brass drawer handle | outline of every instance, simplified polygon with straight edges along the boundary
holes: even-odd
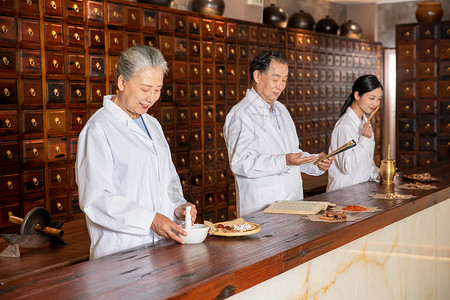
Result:
[[[75,40],[79,41],[80,39],[80,35],[78,33],[74,33],[74,36]]]
[[[206,48],[206,50],[208,53],[209,55],[211,53],[211,49],[208,45]]]
[[[169,96],[171,96],[171,92],[168,88],[166,91],[167,96],[171,97]]]
[[[425,147],[428,148],[432,145],[430,143],[428,140],[425,144]]]
[[[11,181],[7,181],[7,188],[10,190],[12,190],[14,186],[13,185]]]
[[[58,96],[60,95],[58,89],[55,88],[53,91],[53,92],[56,97],[60,97]]]
[[[37,126],[37,122],[35,118],[32,118],[31,120],[31,124],[34,128],[35,127]]]
[[[165,41],[164,46],[167,50],[168,49],[170,48],[170,45],[166,42]]]
[[[219,25],[218,29],[220,33],[223,33],[224,31],[223,27],[220,25]]]
[[[99,97],[103,96],[102,95],[101,91],[98,89],[96,91],[96,95]]]
[[[197,184],[199,184],[199,179],[197,178],[195,178],[195,184],[199,185]],[[196,158],[197,158],[197,157],[196,156]]]
[[[219,90],[219,94],[221,97],[224,96],[224,91],[223,90]]]
[[[31,29],[33,28],[28,28],[27,33],[28,31],[29,36],[33,36],[34,34],[33,30]]]
[[[405,160],[404,160],[406,164],[409,164],[410,162],[410,160],[406,158]]]
[[[79,8],[77,4],[75,4],[73,5],[73,9],[77,14],[79,12]]]
[[[426,111],[430,111],[431,109],[430,105],[426,105],[425,109]]]
[[[55,30],[54,31],[53,29],[51,33],[53,38],[56,39],[58,38],[58,36]]]
[[[60,147],[58,146],[56,146],[55,149],[56,153],[60,153],[61,151]]]
[[[208,140],[212,140],[213,138],[212,134],[210,133],[207,134]]]
[[[431,50],[429,49],[428,48],[425,52],[426,55],[430,55],[431,54]]]
[[[230,51],[233,56],[235,53],[235,49],[233,48],[231,48]]]
[[[75,61],[75,67],[78,69],[82,68],[81,67],[81,65],[79,61]]]
[[[62,180],[62,178],[60,174],[57,174],[56,176],[56,180],[57,182],[61,182]]]
[[[242,70],[241,73],[243,76],[246,76],[246,71],[244,70]]]
[[[100,43],[101,41],[100,37],[97,35],[95,35],[94,38],[97,43]]]
[[[430,88],[432,87],[428,86],[424,89],[428,92],[432,89]]]
[[[80,126],[83,122],[82,118],[79,116],[77,116],[76,120],[79,125],[80,123]]]
[[[163,21],[165,25],[168,25],[169,23],[168,19],[166,18],[165,17]]]
[[[180,136],[182,142],[185,142],[186,141],[186,137],[183,135]]]
[[[198,68],[196,67],[194,67],[193,70],[196,76],[197,74],[198,76]]]
[[[183,98],[185,94],[184,90],[181,89],[179,92],[179,93]]]
[[[186,120],[186,115],[184,113],[180,113],[180,118],[184,120],[185,118]]]
[[[427,74],[431,72],[431,69],[430,68],[426,68],[425,70],[425,74],[426,72]]]
[[[37,149],[38,148],[34,148],[33,147],[32,152],[35,157],[39,155],[39,153]]]
[[[210,111],[208,111],[207,114],[209,118],[212,118],[213,116],[212,112]]]
[[[95,65],[97,70],[100,71],[102,70],[102,67],[100,63],[98,62],[97,61]]]
[[[31,67],[32,65],[32,68],[35,64],[35,60],[34,62],[33,58],[29,58],[29,63]]]
[[[113,14],[113,15],[116,19],[119,15],[117,11],[114,11]]]
[[[208,75],[211,75],[211,71],[210,68],[207,68],[206,71]]]
[[[404,90],[405,93],[408,93],[410,89],[408,88],[410,87],[406,87]]]
[[[8,119],[5,120],[5,125],[7,128],[11,128],[12,124],[10,120]]]
[[[209,161],[213,160],[213,158],[211,154],[209,154],[207,155],[208,159],[209,160],[211,160]]]
[[[55,2],[56,1],[51,1],[51,3],[50,3],[52,8],[55,9],[57,8],[57,6]]]
[[[404,54],[407,55],[411,54],[410,53],[410,51],[409,50],[405,50]]]
[[[194,112],[194,118],[197,119],[199,118],[199,116],[197,112]]]
[[[63,210],[63,206],[59,201],[56,206],[58,207],[56,208],[60,211]]]
[[[98,16],[100,13],[99,9],[96,7],[94,9],[94,14]]]
[[[197,164],[200,160],[200,158],[196,155],[194,158]],[[197,178],[196,177],[196,179],[197,179]],[[197,180],[196,181],[197,183]]]
[[[225,174],[223,173],[221,173],[220,176],[221,179],[225,179]]]
[[[118,45],[120,41],[119,40],[117,37],[114,37],[114,42],[117,46]]]
[[[171,115],[168,113],[165,114],[166,120],[170,121],[171,119]]]
[[[136,19],[136,17],[134,13],[131,14],[131,18],[134,22]]]
[[[410,32],[408,30],[406,33],[405,31],[404,37],[408,38],[410,36]]]
[[[405,142],[404,145],[405,148],[409,148],[410,144],[409,142]]]
[[[213,199],[210,195],[208,198],[208,201],[211,205],[213,203]],[[211,177],[211,176],[210,175],[210,177]],[[211,181],[211,180],[210,179],[210,181]]]
[[[223,73],[223,69],[219,69],[219,74],[222,75],[223,75],[224,71]]]
[[[133,39],[132,41],[132,45],[135,46],[137,46],[137,42]]]
[[[169,136],[168,137],[167,135],[166,140],[169,145],[171,142],[171,140]]]
[[[232,76],[235,76],[235,71],[233,68],[230,72]]]
[[[59,65],[58,64],[57,60],[53,60],[52,65],[53,63],[54,68],[58,68]]]
[[[194,139],[197,141],[199,141],[199,135],[198,134],[194,134]]]
[[[150,23],[154,23],[155,20],[153,20],[155,19],[150,16],[147,17],[149,18],[147,18]]]
[[[211,31],[211,26],[208,24],[206,24],[206,29],[207,31]]]
[[[3,57],[2,62],[3,60],[4,65],[9,65],[9,61],[7,57]]]
[[[193,29],[196,30],[198,29],[198,24],[194,22],[192,25]]]
[[[197,97],[198,95],[198,91],[196,88],[194,91],[194,96]],[[448,110],[450,110],[450,106],[448,106]]]
[[[208,97],[211,97],[212,96],[212,92],[208,89],[206,93]]]
[[[32,180],[34,185],[37,186],[39,185],[39,181],[35,176]]]
[[[54,120],[56,125],[60,125],[61,123],[59,118],[57,117],[56,116]]]
[[[11,159],[13,156],[11,151],[9,150],[7,150],[6,153],[8,159]]]
[[[3,33],[7,33],[8,31],[8,29],[6,25],[2,25],[2,31]]]
[[[408,129],[410,128],[410,124],[408,123],[406,124],[405,124],[404,128],[407,129]]]
[[[34,97],[36,96],[36,92],[35,92],[34,88],[30,88],[30,94],[33,98]]]
[[[179,68],[179,72],[183,74],[184,73],[184,69],[185,68],[181,67]]]
[[[33,3],[33,1],[31,0],[26,0],[26,3],[31,6]]]
[[[197,45],[193,45],[193,48],[194,52],[198,53],[198,49]]]
[[[8,97],[10,96],[10,92],[8,88],[5,88],[4,90],[4,94],[7,98]]]
[[[186,164],[186,162],[184,158],[181,158],[181,164],[184,165]]]
[[[246,56],[247,54],[245,49],[242,49],[241,52],[242,56]]]
[[[80,90],[78,88],[75,92],[78,97],[81,97],[82,94]]]

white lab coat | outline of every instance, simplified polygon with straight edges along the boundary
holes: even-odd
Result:
[[[90,258],[93,259],[134,247],[153,242],[162,238],[149,229],[157,212],[162,214],[175,221],[174,209],[186,202],[182,194],[182,187],[171,158],[170,150],[160,125],[156,119],[146,114],[142,115],[143,119],[152,139],[118,106],[111,101],[112,96],[105,96],[103,102],[103,108],[99,109],[88,121],[79,136],[76,165],[76,179],[79,191],[79,203],[86,216],[87,225],[91,240],[90,251]]]
[[[235,178],[238,206],[237,210],[238,216],[246,215],[263,209],[277,200],[303,200],[303,192],[301,171],[312,175],[319,175],[323,172],[311,163],[299,166],[286,166],[286,154],[302,152],[299,148],[299,141],[294,123],[288,111],[284,105],[277,101],[273,104],[280,127],[279,128],[275,119],[271,114],[263,99],[252,89],[246,91],[246,96],[230,110],[226,118],[224,129],[224,135],[229,156],[230,166]],[[305,157],[312,155],[303,151]]]
[[[370,138],[365,137],[360,134],[364,124],[367,122],[367,116],[364,115],[362,121],[350,106],[336,123],[331,136],[331,140],[329,150],[331,152],[342,146],[344,144],[353,139],[358,145],[337,155],[335,160],[328,171],[328,180],[327,191],[330,191],[343,188],[344,187],[376,179],[378,175],[379,168],[375,165],[373,158],[374,154],[375,144],[374,135]]]

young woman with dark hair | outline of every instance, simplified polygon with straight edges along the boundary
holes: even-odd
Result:
[[[342,108],[340,117],[335,125],[331,137],[329,152],[332,152],[352,139],[358,144],[351,149],[336,155],[335,163],[329,168],[327,192],[371,180],[375,180],[378,177],[379,169],[375,164],[373,160],[375,145],[374,135],[371,124],[367,116],[380,106],[383,91],[383,87],[375,75],[365,75],[356,79],[353,85],[351,94],[347,98]]]

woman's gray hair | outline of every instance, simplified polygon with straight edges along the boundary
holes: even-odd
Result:
[[[137,72],[141,70],[146,68],[150,68],[154,69],[161,68],[165,76],[168,71],[167,63],[162,54],[158,49],[149,46],[143,45],[135,46],[129,48],[125,51],[121,53],[117,64],[116,75],[116,83],[121,74],[125,80],[128,81],[134,78]]]

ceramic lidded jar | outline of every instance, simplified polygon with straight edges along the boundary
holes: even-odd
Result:
[[[173,5],[174,0],[137,0],[137,2],[145,3],[150,4],[162,6],[171,8]]]
[[[347,22],[342,24],[340,28],[340,36],[343,36],[355,39],[360,39],[362,34],[362,29],[360,25],[357,23],[351,21],[353,20],[348,20]]]
[[[192,0],[191,6],[191,10],[195,12],[198,12],[211,15],[217,15],[221,16],[223,13],[225,8],[225,4],[224,0]]]
[[[337,35],[337,34],[339,27],[339,26],[336,21],[328,16],[324,17],[326,18],[320,20],[316,25],[315,30],[317,32],[326,33],[330,34]]]
[[[288,27],[291,28],[296,28],[309,30],[313,30],[314,28],[315,22],[313,17],[309,13],[305,12],[301,9],[300,11],[294,14],[289,18]]]
[[[266,24],[276,27],[278,27],[285,28],[287,24],[287,13],[281,7],[277,7],[276,5],[272,3],[271,5],[264,8],[263,13],[263,23]]]
[[[443,10],[441,6],[441,3],[433,0],[425,0],[425,1],[417,3],[416,18],[419,22],[436,22],[440,21],[443,15]]]

